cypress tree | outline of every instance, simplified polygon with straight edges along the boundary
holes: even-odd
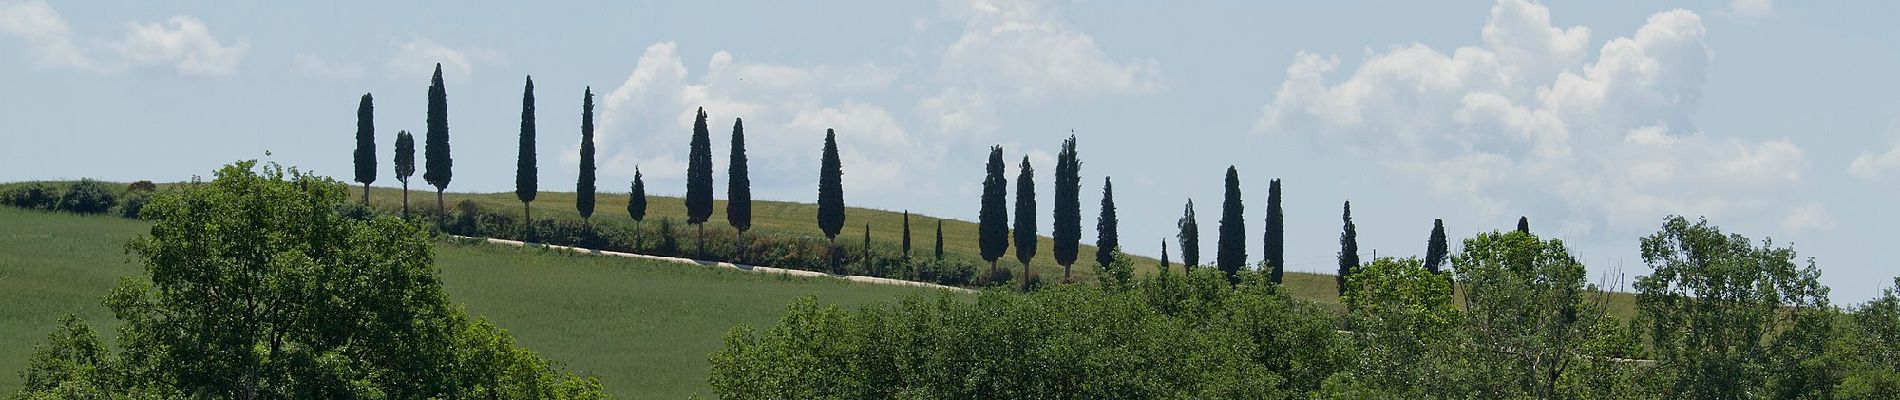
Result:
[[[1282,283],[1285,269],[1284,242],[1284,215],[1281,206],[1281,184],[1279,179],[1273,179],[1270,183],[1267,209],[1264,256],[1269,264],[1269,280],[1276,284]]]
[[[581,141],[579,151],[579,158],[580,166],[576,190],[576,207],[584,221],[589,221],[595,207],[595,190],[596,176],[593,113],[593,105],[591,87],[585,87],[583,99],[583,108],[581,124]]]
[[[441,64],[437,63],[428,92],[425,140],[425,168],[424,177],[425,181],[436,188],[438,201],[438,224],[446,217],[447,211],[444,204],[443,193],[451,181],[453,161],[451,157],[447,116],[446,93],[443,81]]]
[[[369,205],[369,186],[376,178],[376,162],[374,154],[375,141],[374,134],[372,94],[366,93],[361,97],[357,114],[356,147],[354,152],[355,180],[363,185],[363,201],[365,205]]]
[[[995,276],[998,260],[1008,248],[1007,191],[1007,184],[1002,157],[1002,147],[992,146],[987,164],[979,214],[979,238],[980,253],[983,259],[991,264],[989,276]]]
[[[881,274],[876,273],[873,267],[873,261],[871,257],[871,247],[870,224],[867,222],[864,226],[863,235],[862,256],[861,260],[866,273],[876,276]]]
[[[1024,156],[1020,164],[1015,207],[1016,219],[1013,233],[1015,241],[1017,259],[1023,264],[1024,270],[1023,278],[1024,291],[1028,290],[1030,262],[1037,252],[1036,200],[1033,177],[1033,169],[1028,156]]]
[[[1118,223],[1112,189],[1112,181],[1110,177],[1104,177],[1103,195],[1100,203],[1097,228],[1098,236],[1096,243],[1096,260],[1103,269],[1107,269],[1112,264],[1114,253],[1118,247]]]
[[[415,171],[415,145],[413,137],[407,130],[398,131],[395,147],[395,174],[402,186],[403,217],[406,221],[409,214],[408,197],[408,188],[409,180]]]
[[[1199,265],[1198,228],[1197,218],[1194,211],[1192,200],[1190,198],[1186,204],[1183,215],[1177,222],[1178,232],[1176,237],[1179,241],[1184,271],[1191,271],[1195,266]]]
[[[516,193],[518,198],[524,205],[523,232],[534,226],[530,211],[530,204],[538,195],[538,175],[535,151],[535,131],[533,83],[530,75],[526,80],[522,102],[516,181]]]
[[[942,225],[944,220],[938,218],[937,222],[935,240],[934,251],[933,255],[935,260],[941,261],[944,256],[944,245]]]
[[[904,210],[903,215],[902,229],[901,248],[902,254],[900,258],[904,260],[908,260],[910,255],[912,246],[910,216],[908,210]]]
[[[1052,235],[1052,245],[1056,262],[1063,267],[1063,282],[1069,282],[1071,278],[1071,268],[1078,257],[1081,216],[1079,199],[1080,179],[1079,172],[1081,165],[1076,150],[1076,139],[1072,134],[1063,144],[1057,158],[1057,164],[1055,173],[1053,230]]]
[[[1517,223],[1516,231],[1523,233],[1530,233],[1530,228],[1527,217],[1521,216]]]
[[[691,139],[688,166],[686,195],[684,200],[688,215],[688,223],[696,225],[698,230],[698,254],[704,256],[704,224],[712,213],[713,204],[712,185],[712,164],[707,115],[701,106],[697,111]]]
[[[1341,250],[1338,255],[1339,269],[1336,278],[1338,290],[1341,295],[1345,295],[1347,277],[1358,269],[1360,262],[1356,237],[1356,228],[1351,219],[1350,200],[1344,203],[1344,209],[1342,217],[1343,223],[1343,231],[1340,237]]]
[[[1442,264],[1448,255],[1448,247],[1447,240],[1442,221],[1442,219],[1435,219],[1434,224],[1428,239],[1428,247],[1424,262],[1424,267],[1429,271],[1435,274],[1440,273]]]
[[[840,232],[845,221],[845,214],[842,190],[842,168],[835,137],[835,131],[828,127],[822,152],[818,192],[819,197],[817,214],[818,224],[827,237],[832,249],[835,251],[835,238]]]
[[[1215,266],[1227,276],[1231,284],[1238,283],[1238,272],[1246,263],[1244,208],[1236,167],[1230,166],[1225,175],[1225,194],[1221,219],[1219,223],[1219,233]]]
[[[1159,272],[1162,274],[1166,274],[1171,267],[1168,255],[1167,241],[1164,239],[1161,240],[1161,255]]]
[[[749,174],[742,120],[736,117],[731,136],[729,154],[728,203],[726,213],[729,224],[739,232],[734,240],[743,251],[742,241],[744,234],[751,227],[751,202]]]
[[[647,203],[646,192],[644,187],[643,176],[638,166],[637,166],[631,186],[627,208],[627,212],[636,223],[635,234],[636,232],[635,247],[637,250],[641,244],[641,237],[644,232],[640,229],[647,210]]]

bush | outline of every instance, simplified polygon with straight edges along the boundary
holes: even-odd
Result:
[[[141,180],[129,184],[127,190],[129,192],[146,192],[148,193],[155,192],[157,188],[155,184],[148,180]]]
[[[58,210],[84,214],[95,214],[110,211],[117,202],[117,196],[111,189],[101,182],[89,179],[84,179],[79,182],[69,186],[61,197],[57,206]]]
[[[137,219],[141,218],[140,213],[146,204],[150,202],[152,195],[150,192],[138,191],[130,191],[120,203],[120,216],[127,218]]]
[[[49,210],[54,209],[59,200],[57,189],[50,185],[34,182],[13,187],[5,192],[3,197],[6,203],[15,207],[33,209]]]

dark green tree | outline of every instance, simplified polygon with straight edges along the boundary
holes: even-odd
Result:
[[[1177,222],[1177,236],[1180,246],[1184,271],[1190,271],[1195,267],[1199,265],[1198,228],[1197,218],[1194,211],[1192,200],[1190,198],[1185,205],[1183,215]]]
[[[375,140],[374,124],[373,120],[374,110],[371,94],[366,93],[361,97],[357,113],[356,147],[354,152],[355,182],[361,183],[363,187],[363,204],[369,205],[369,185],[376,180],[376,162],[374,154]]]
[[[842,167],[834,131],[828,127],[822,152],[819,182],[817,220],[819,226],[828,239],[831,249],[835,251],[835,238],[840,232],[846,219],[842,185]]]
[[[696,225],[698,230],[697,249],[699,255],[704,257],[704,225],[712,214],[713,206],[713,175],[710,137],[706,113],[702,107],[697,111],[690,143],[690,151],[688,163],[686,195],[684,201],[688,216],[687,223]]]
[[[1170,264],[1167,244],[1167,240],[1165,238],[1161,240],[1161,254],[1159,272],[1163,274],[1167,273],[1171,266]]]
[[[528,231],[533,225],[530,204],[538,195],[538,176],[535,146],[535,106],[532,77],[530,75],[526,80],[523,93],[517,161],[516,188],[517,197],[524,204],[523,230]]]
[[[1222,216],[1218,226],[1219,234],[1217,246],[1216,267],[1226,275],[1230,283],[1238,284],[1239,280],[1238,272],[1246,266],[1246,241],[1243,200],[1240,189],[1240,184],[1236,167],[1230,166],[1225,175],[1225,198],[1223,202]]]
[[[1013,233],[1016,249],[1016,257],[1023,265],[1024,269],[1023,280],[1024,290],[1027,291],[1030,274],[1030,263],[1037,251],[1036,200],[1033,177],[1033,168],[1028,157],[1025,155],[1019,166],[1019,176],[1017,182],[1017,188],[1015,208],[1016,218]]]
[[[1008,237],[1007,183],[1002,156],[1002,147],[993,145],[988,159],[979,213],[979,228],[978,237],[981,257],[991,264],[989,277],[996,274],[997,262],[1007,250],[1009,244]]]
[[[942,225],[944,220],[938,218],[937,222],[933,258],[941,262],[944,256],[944,245]]]
[[[1530,228],[1529,223],[1527,217],[1521,216],[1517,223],[1516,231],[1524,233],[1530,233]]]
[[[748,167],[742,119],[735,118],[730,143],[729,158],[728,199],[726,213],[729,224],[739,232],[735,238],[735,244],[739,246],[743,255],[743,238],[745,233],[751,226],[752,203]]]
[[[863,231],[862,255],[861,258],[865,273],[875,276],[880,276],[875,267],[871,255],[871,247],[872,249],[870,230],[870,223],[865,223]]]
[[[413,137],[408,131],[404,130],[398,132],[396,140],[394,154],[395,175],[402,185],[403,216],[406,221],[409,214],[408,187],[410,178],[415,172],[415,145]]]
[[[910,214],[907,209],[903,213],[901,247],[901,259],[905,260],[909,259],[912,247],[911,233]]]
[[[636,169],[631,185],[627,207],[627,211],[632,219],[636,222],[636,226],[635,231],[636,235],[634,248],[638,249],[642,242],[641,238],[642,232],[641,226],[647,211],[648,201],[643,180],[643,176],[637,164]]]
[[[438,202],[436,210],[439,224],[447,214],[442,194],[451,181],[453,163],[450,149],[445,86],[443,81],[441,64],[437,63],[428,92],[425,140],[425,167],[424,178],[426,182],[436,188]]]
[[[1099,209],[1097,228],[1098,238],[1096,242],[1096,260],[1102,269],[1111,268],[1119,245],[1117,227],[1118,223],[1112,189],[1112,181],[1110,177],[1104,177],[1103,194]]]
[[[1072,134],[1063,144],[1057,158],[1054,193],[1054,214],[1052,238],[1052,248],[1056,262],[1063,267],[1063,282],[1071,281],[1071,267],[1078,258],[1081,221],[1081,214],[1079,197],[1080,185],[1079,171],[1081,166],[1076,149],[1076,139]]]
[[[1346,285],[1349,276],[1359,268],[1360,264],[1359,252],[1356,237],[1356,228],[1351,218],[1350,201],[1346,201],[1343,206],[1344,210],[1342,215],[1343,225],[1343,231],[1340,237],[1341,250],[1338,254],[1338,271],[1336,278],[1338,290],[1343,295],[1346,291]]]
[[[1444,229],[1442,219],[1435,219],[1428,241],[1428,247],[1424,262],[1424,266],[1427,271],[1436,274],[1442,273],[1441,268],[1442,264],[1449,254],[1447,239]]]
[[[594,210],[596,201],[595,196],[596,172],[595,157],[593,111],[594,106],[592,98],[591,87],[586,87],[583,96],[581,127],[581,141],[579,149],[579,168],[576,191],[576,207],[584,221],[589,221]]]
[[[1282,208],[1281,183],[1279,179],[1273,179],[1270,183],[1267,209],[1264,256],[1268,264],[1270,282],[1277,284],[1282,283],[1286,265],[1285,256],[1284,214]]]

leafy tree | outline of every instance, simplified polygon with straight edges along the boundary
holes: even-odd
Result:
[[[374,114],[371,94],[366,93],[361,97],[357,113],[356,147],[354,152],[355,182],[363,184],[363,201],[365,205],[369,204],[369,185],[376,180],[376,162],[374,154],[375,138],[373,118]]]
[[[581,141],[579,149],[579,168],[576,190],[576,207],[584,222],[588,221],[594,211],[595,205],[595,190],[596,176],[593,113],[593,97],[590,85],[584,89],[581,122]]]
[[[1526,233],[1530,233],[1530,229],[1529,224],[1527,217],[1521,216],[1517,222],[1516,229],[1517,232]]]
[[[730,225],[737,230],[738,234],[735,238],[735,244],[740,244],[745,232],[751,227],[751,218],[752,204],[742,119],[735,118],[731,139],[729,158],[728,198],[726,212],[727,219]],[[743,245],[739,253],[743,254]]]
[[[1637,278],[1637,322],[1664,371],[1662,395],[1668,398],[1827,398],[1834,385],[1821,378],[1828,366],[1821,354],[1832,328],[1827,288],[1817,283],[1821,272],[1811,260],[1804,266],[1797,265],[1793,248],[1775,246],[1772,240],[1763,240],[1758,246],[1742,235],[1726,234],[1703,219],[1693,222],[1679,216],[1670,216],[1658,232],[1641,240],[1642,257],[1654,273]]]
[[[101,182],[87,178],[68,186],[53,208],[58,210],[82,214],[94,214],[107,212],[118,203],[118,197],[110,187]]]
[[[1341,299],[1348,305],[1346,324],[1354,334],[1348,336],[1353,345],[1342,356],[1346,364],[1342,370],[1326,379],[1320,394],[1312,397],[1341,399],[1352,398],[1479,398],[1486,397],[1467,388],[1458,372],[1465,347],[1459,337],[1460,313],[1452,301],[1450,286],[1445,276],[1427,273],[1417,259],[1379,258],[1351,275]]]
[[[1057,158],[1057,165],[1055,173],[1052,248],[1056,262],[1063,267],[1063,282],[1071,281],[1071,269],[1078,257],[1081,224],[1080,193],[1080,170],[1081,166],[1076,149],[1076,138],[1072,134],[1063,144]]]
[[[1339,268],[1336,279],[1339,291],[1342,295],[1346,293],[1348,279],[1360,265],[1356,235],[1356,228],[1351,219],[1350,200],[1344,203],[1343,222],[1343,231],[1340,237],[1341,250],[1338,254],[1338,262]]]
[[[406,130],[398,131],[395,146],[395,157],[394,161],[396,177],[402,185],[403,192],[402,199],[404,220],[409,216],[408,186],[410,178],[415,172],[415,144],[413,136]]]
[[[1009,244],[1008,239],[1007,181],[1002,156],[1002,147],[992,146],[987,164],[979,214],[979,226],[978,237],[981,257],[991,264],[989,276],[995,276],[998,260],[1006,252]]]
[[[1219,229],[1216,259],[1216,267],[1227,276],[1230,283],[1238,284],[1238,273],[1246,264],[1246,250],[1244,208],[1236,167],[1230,166],[1225,175],[1225,195]]]
[[[1113,256],[1119,247],[1118,234],[1118,223],[1115,206],[1113,199],[1112,182],[1111,177],[1104,177],[1103,195],[1100,203],[1097,228],[1098,238],[1096,242],[1097,252],[1096,256],[1098,264],[1101,268],[1107,268],[1113,261]]]
[[[711,147],[707,122],[707,115],[701,106],[696,114],[690,145],[687,175],[687,187],[684,201],[688,216],[687,223],[696,225],[698,229],[698,255],[704,256],[704,224],[712,214],[713,204],[713,188]]]
[[[1840,398],[1863,399],[1881,399],[1900,398],[1900,288],[1900,279],[1895,279],[1894,286],[1883,290],[1880,296],[1852,310],[1845,320],[1844,333],[1829,350],[1832,357],[1844,360],[1844,372],[1836,395]]]
[[[1177,237],[1179,241],[1184,271],[1190,271],[1199,264],[1198,225],[1191,198],[1186,203],[1182,217],[1177,222]]]
[[[835,138],[835,132],[828,127],[822,153],[818,192],[819,197],[817,215],[818,225],[825,234],[830,244],[830,249],[836,250],[835,238],[840,232],[846,219],[845,215],[842,182],[842,167]]]
[[[1428,239],[1428,247],[1424,261],[1424,267],[1430,272],[1436,274],[1443,273],[1441,266],[1449,254],[1449,250],[1445,233],[1442,219],[1435,219],[1434,224]]]
[[[630,216],[636,223],[636,233],[635,244],[636,248],[642,243],[640,235],[642,235],[641,227],[647,210],[648,202],[643,180],[643,176],[637,164],[635,172],[631,185],[627,210]]]
[[[1269,268],[1269,281],[1278,284],[1283,282],[1283,278],[1286,265],[1284,249],[1284,215],[1281,205],[1281,184],[1279,179],[1272,179],[1270,183],[1267,209],[1264,256]]]
[[[516,177],[516,194],[524,206],[523,229],[531,229],[533,222],[530,212],[530,203],[537,198],[538,190],[538,175],[535,148],[535,131],[533,83],[530,75],[526,80],[522,103]]]
[[[1542,398],[1577,398],[1578,393],[1569,393],[1561,378],[1581,364],[1578,350],[1586,342],[1598,339],[1597,322],[1605,317],[1602,306],[1608,295],[1586,282],[1584,265],[1571,256],[1560,239],[1542,240],[1530,234],[1513,231],[1509,233],[1490,232],[1465,240],[1463,251],[1451,260],[1460,269],[1456,279],[1465,289],[1463,299],[1468,318],[1467,328],[1470,339],[1483,349],[1510,349],[1506,352],[1488,351],[1474,352],[1475,365],[1471,368],[1487,378],[1481,391],[1500,395]]]
[[[943,220],[938,218],[937,222],[933,258],[940,261],[944,258],[944,245],[942,225]]]
[[[443,82],[441,65],[437,63],[428,92],[427,119],[425,138],[425,169],[424,178],[427,183],[436,187],[438,202],[436,210],[439,224],[447,214],[443,199],[443,193],[451,181],[453,161],[451,157],[450,149],[445,86]]]
[[[514,345],[507,335],[484,321],[472,321],[449,301],[434,270],[431,236],[420,228],[386,216],[360,220],[334,211],[350,197],[345,183],[273,165],[260,168],[249,161],[223,167],[212,182],[197,182],[156,196],[146,212],[156,221],[149,234],[127,245],[146,273],[125,279],[105,297],[106,306],[122,321],[117,355],[108,355],[84,324],[70,317],[29,364],[23,398],[602,398],[598,382],[556,370],[550,362]]]
[[[910,217],[908,210],[903,210],[901,248],[901,258],[907,261],[910,256],[912,244],[911,238]]]
[[[1023,284],[1025,292],[1029,289],[1030,263],[1037,251],[1036,200],[1033,177],[1034,171],[1028,157],[1024,156],[1019,166],[1019,176],[1017,182],[1017,188],[1015,208],[1016,218],[1013,232],[1016,248],[1016,257],[1024,266]]]

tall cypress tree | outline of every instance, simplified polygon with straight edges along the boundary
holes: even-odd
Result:
[[[1114,252],[1118,249],[1118,222],[1115,205],[1113,200],[1112,181],[1110,177],[1104,177],[1103,195],[1100,203],[1097,226],[1098,236],[1096,243],[1096,261],[1104,270],[1112,264]]]
[[[375,142],[374,138],[373,107],[371,94],[366,93],[361,97],[357,114],[356,147],[354,152],[355,180],[363,185],[363,204],[369,205],[369,186],[376,178],[376,162],[374,154]]]
[[[636,232],[635,247],[637,250],[642,242],[642,233],[641,226],[647,210],[648,202],[643,180],[643,175],[637,165],[631,186],[627,208],[627,212],[636,223],[635,234]]]
[[[1428,247],[1424,262],[1424,267],[1430,272],[1435,274],[1440,273],[1442,264],[1448,255],[1448,245],[1442,219],[1435,219],[1434,224],[1428,239]]]
[[[1530,228],[1528,220],[1526,216],[1521,216],[1517,222],[1516,231],[1523,233],[1530,233]]]
[[[1030,262],[1037,252],[1036,200],[1033,177],[1034,172],[1028,156],[1024,156],[1019,167],[1015,208],[1016,218],[1013,233],[1016,249],[1016,257],[1023,264],[1024,270],[1023,278],[1024,291],[1028,290]]]
[[[447,116],[446,92],[443,80],[441,64],[437,63],[428,92],[425,140],[425,181],[436,188],[438,201],[438,224],[448,215],[444,204],[443,193],[451,181],[453,163],[450,152],[449,131]]]
[[[908,260],[912,249],[911,233],[910,214],[908,210],[904,210],[903,215],[901,247],[902,254],[900,258],[904,260]]]
[[[979,212],[979,230],[978,234],[980,253],[983,259],[991,264],[988,277],[996,274],[997,262],[1008,247],[1007,186],[1002,155],[1002,147],[993,145],[988,159]]]
[[[840,232],[845,221],[845,214],[842,187],[842,166],[835,138],[835,131],[828,127],[822,152],[819,182],[817,219],[818,225],[828,238],[832,251],[836,251],[835,238]]]
[[[742,119],[736,118],[731,135],[729,155],[728,202],[726,213],[729,224],[738,231],[735,241],[743,251],[742,241],[744,234],[751,226],[751,213],[752,209],[748,165]]]
[[[522,102],[516,181],[516,193],[519,200],[523,202],[524,210],[523,227],[524,231],[532,228],[533,222],[530,212],[530,203],[537,198],[538,190],[538,175],[535,148],[535,131],[533,83],[530,75],[526,80]]]
[[[595,190],[596,176],[593,113],[593,97],[590,86],[585,88],[583,99],[583,107],[581,125],[581,142],[579,150],[579,158],[580,166],[576,190],[576,207],[584,221],[589,221],[595,207]]]
[[[704,224],[712,214],[713,204],[712,163],[707,115],[702,107],[697,111],[689,148],[690,152],[688,164],[686,196],[684,200],[688,215],[688,223],[698,226],[698,254],[704,256]]]
[[[1190,271],[1199,264],[1198,225],[1191,198],[1186,203],[1183,215],[1177,222],[1178,233],[1176,237],[1179,241],[1184,271]]]
[[[1228,278],[1231,284],[1238,283],[1238,271],[1246,265],[1246,241],[1243,200],[1240,189],[1240,183],[1235,166],[1230,166],[1225,175],[1225,194],[1221,219],[1219,223],[1219,241],[1217,245],[1216,265]]]
[[[1063,267],[1063,282],[1069,282],[1071,278],[1071,268],[1078,256],[1081,221],[1081,214],[1079,198],[1080,180],[1079,172],[1081,165],[1076,150],[1076,139],[1072,134],[1063,144],[1057,158],[1054,193],[1054,214],[1052,240],[1055,261]]]
[[[408,195],[409,178],[415,173],[415,145],[413,137],[407,130],[398,131],[395,147],[395,157],[394,161],[396,177],[402,185],[403,216],[406,221],[409,214]]]
[[[938,219],[937,221],[933,256],[935,260],[940,261],[944,258],[944,244],[942,227],[943,223],[943,219]]]
[[[862,255],[861,262],[864,270],[868,274],[874,275],[879,275],[873,265],[873,261],[871,255],[871,247],[870,224],[867,222],[864,226],[863,234]]]
[[[1167,274],[1171,266],[1170,264],[1167,244],[1167,240],[1165,238],[1161,240],[1161,254],[1159,272],[1162,274]]]
[[[1346,201],[1342,217],[1343,223],[1343,231],[1340,237],[1340,243],[1341,249],[1338,255],[1339,270],[1336,276],[1337,289],[1341,295],[1345,295],[1347,277],[1356,271],[1360,264],[1356,239],[1356,228],[1351,218],[1350,201]]]
[[[1284,215],[1281,206],[1281,184],[1279,179],[1273,179],[1270,183],[1267,209],[1264,256],[1269,264],[1269,280],[1276,284],[1282,283],[1285,269],[1284,242]]]

